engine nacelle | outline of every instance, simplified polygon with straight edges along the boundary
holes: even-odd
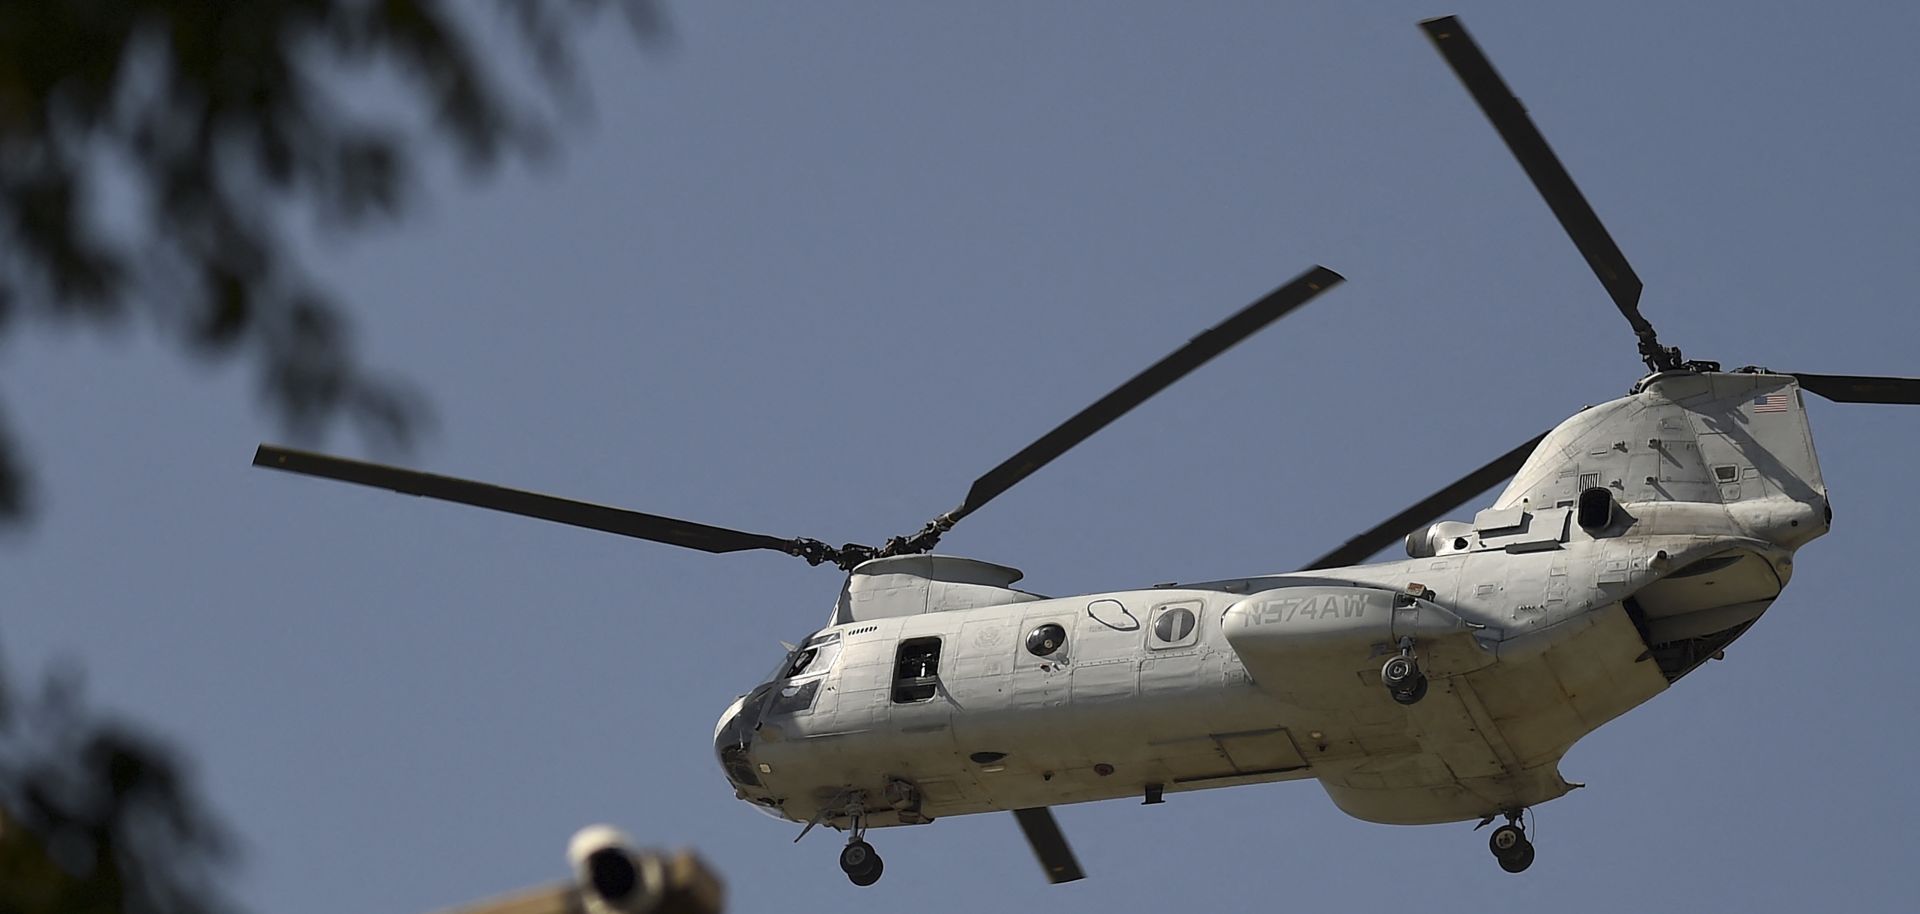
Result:
[[[607,825],[593,825],[580,830],[570,841],[567,856],[583,906],[589,914],[646,914],[659,908],[666,876],[657,855],[638,853],[629,837],[619,830]]]
[[[1475,533],[1474,524],[1454,521],[1441,521],[1410,533],[1405,540],[1406,553],[1413,558],[1430,558],[1440,554],[1464,551],[1470,547]]]

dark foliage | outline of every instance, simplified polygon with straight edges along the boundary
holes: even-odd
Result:
[[[306,437],[339,417],[349,420],[376,446],[405,445],[422,411],[397,382],[377,376],[355,359],[349,328],[327,290],[304,270],[288,238],[300,219],[337,231],[391,218],[407,209],[418,154],[449,150],[475,173],[540,152],[548,135],[546,109],[511,92],[514,78],[535,74],[548,102],[577,99],[569,53],[580,30],[614,7],[643,41],[664,41],[663,19],[651,0],[495,0],[488,6],[407,0],[9,0],[0,3],[0,336],[59,322],[156,327],[194,357],[256,362],[263,396],[291,433]],[[0,524],[25,514],[27,466],[0,413]],[[347,79],[390,81],[378,115],[347,110],[338,87]],[[507,41],[532,65],[507,74],[487,65]],[[497,14],[499,22],[475,22],[475,14]]]
[[[412,200],[419,157],[450,151],[475,175],[539,153],[549,141],[550,109],[580,99],[569,62],[576,36],[605,12],[621,12],[643,43],[667,39],[653,0],[495,0],[488,6],[417,0],[0,0],[0,340],[62,324],[157,329],[189,357],[254,362],[266,403],[295,436],[312,435],[337,419],[348,419],[377,446],[404,445],[421,420],[421,409],[397,382],[372,374],[354,355],[349,328],[329,291],[304,271],[292,240],[303,219],[326,230],[348,230],[400,216]],[[231,909],[214,878],[230,847],[163,744],[84,707],[75,680],[58,679],[28,700],[12,693],[0,666],[0,914],[210,914]],[[0,408],[0,526],[27,513],[27,464]],[[375,114],[349,110],[339,89],[349,80],[386,86]],[[511,73],[490,65],[506,57],[531,63]],[[512,90],[516,81],[537,86],[531,102]]]
[[[164,745],[86,709],[75,678],[53,678],[40,695],[14,706],[0,694],[0,910],[9,914],[211,914],[231,909],[213,880],[229,849],[224,834],[208,817]]]

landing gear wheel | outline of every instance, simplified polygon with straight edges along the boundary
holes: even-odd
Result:
[[[1415,704],[1427,694],[1428,684],[1426,676],[1422,673],[1413,657],[1403,655],[1391,658],[1382,666],[1381,679],[1395,702],[1405,705]]]
[[[1498,857],[1498,861],[1501,868],[1508,873],[1519,873],[1525,871],[1531,864],[1535,857],[1535,850],[1531,842],[1523,838],[1522,841],[1512,853]]]
[[[1523,831],[1517,825],[1508,824],[1497,827],[1489,836],[1489,849],[1497,857],[1503,857],[1517,852],[1517,848],[1528,843]]]
[[[839,854],[839,867],[851,877],[874,867],[879,859],[872,846],[863,840],[856,838],[848,843]]]
[[[1534,846],[1526,837],[1522,828],[1516,822],[1510,822],[1495,829],[1489,837],[1489,848],[1504,871],[1511,873],[1522,873],[1531,865],[1535,856]]]
[[[1420,676],[1409,688],[1393,690],[1390,694],[1395,701],[1403,705],[1411,705],[1418,702],[1428,693],[1428,681],[1424,676]]]
[[[883,860],[877,856],[872,856],[870,864],[867,868],[861,871],[848,874],[850,881],[854,884],[862,887],[871,886],[879,880],[884,870]]]

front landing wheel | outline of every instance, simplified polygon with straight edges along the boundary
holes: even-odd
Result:
[[[849,842],[839,854],[839,864],[844,873],[852,876],[870,869],[878,858],[872,846],[863,840],[856,839]]]
[[[884,870],[883,860],[877,856],[873,856],[868,867],[858,872],[848,874],[850,881],[854,884],[862,887],[871,886],[879,880]]]

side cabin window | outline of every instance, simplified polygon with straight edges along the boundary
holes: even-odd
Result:
[[[1150,649],[1166,649],[1193,646],[1197,641],[1199,613],[1205,605],[1197,601],[1176,602],[1155,607],[1152,613],[1151,635],[1148,645]]]
[[[910,703],[930,700],[936,694],[941,643],[939,637],[923,637],[904,640],[898,645],[892,700],[896,703]]]

